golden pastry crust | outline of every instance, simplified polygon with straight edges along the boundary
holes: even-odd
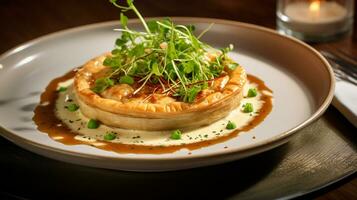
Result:
[[[247,80],[245,70],[239,66],[233,70],[226,69],[227,75],[214,87],[222,87],[218,90],[212,90],[205,96],[198,101],[193,103],[188,103],[174,100],[169,97],[158,101],[152,102],[145,101],[141,98],[133,97],[127,97],[125,96],[134,90],[119,85],[119,88],[107,93],[97,94],[91,90],[91,85],[94,79],[107,67],[102,65],[103,61],[108,54],[106,54],[88,61],[76,74],[74,80],[74,92],[78,100],[81,111],[85,116],[99,120],[103,123],[112,126],[130,129],[153,130],[164,130],[200,126],[207,125],[224,117],[232,110],[238,106],[243,96],[243,87]],[[115,93],[114,97],[110,96]]]

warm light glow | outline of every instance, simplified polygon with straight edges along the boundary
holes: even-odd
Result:
[[[91,144],[94,144],[92,145],[98,146],[102,146],[106,145],[106,143],[96,142]]]
[[[18,62],[15,66],[15,68],[17,68],[27,64],[35,59],[40,55],[36,54],[34,55],[32,55],[24,58]]]
[[[318,1],[313,1],[310,5],[309,7],[310,11],[314,12],[318,12],[320,9],[320,2],[321,4],[320,0],[316,0]]]
[[[52,138],[55,140],[60,140],[65,138],[62,136],[53,136]]]

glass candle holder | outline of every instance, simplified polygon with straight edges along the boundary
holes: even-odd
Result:
[[[341,37],[351,32],[353,27],[354,4],[354,0],[278,0],[277,5],[277,28],[280,33],[293,36],[299,39],[309,42],[321,42],[333,40]]]

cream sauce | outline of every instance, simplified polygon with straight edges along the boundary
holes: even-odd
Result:
[[[80,109],[74,112],[70,112],[65,108],[70,104],[77,103],[73,92],[72,85],[74,72],[71,72],[61,77],[52,81],[41,97],[41,104],[46,103],[46,105],[38,106],[35,111],[34,121],[38,126],[38,130],[48,133],[50,137],[59,142],[66,144],[86,144],[107,150],[123,153],[165,153],[177,151],[182,148],[195,149],[225,141],[235,136],[240,132],[249,130],[257,125],[262,121],[272,109],[272,93],[270,89],[263,84],[265,83],[253,76],[248,75],[248,82],[244,88],[243,94],[247,94],[249,88],[257,88],[259,94],[255,97],[246,97],[242,99],[241,105],[224,118],[210,125],[190,130],[182,130],[182,135],[181,139],[177,140],[170,139],[171,131],[152,131],[130,130],[111,127],[102,124],[96,129],[87,129],[88,118],[81,114]],[[248,102],[253,103],[254,113],[246,113],[242,112],[242,105]],[[104,139],[104,135],[109,132],[115,133],[116,139],[109,141]],[[225,129],[228,121],[234,122],[238,127],[233,130]],[[61,87],[68,87],[66,91],[62,92],[56,92]]]
[[[83,136],[76,136],[75,138],[84,141],[83,137],[85,138],[87,142],[95,142],[98,140],[104,140],[104,135],[107,133],[116,133],[116,139],[107,142],[130,144],[156,146],[170,146],[175,145],[188,144],[215,139],[230,134],[233,130],[225,129],[228,121],[234,122],[237,126],[237,130],[248,124],[253,118],[259,114],[255,113],[261,109],[264,102],[260,99],[262,95],[260,91],[256,97],[248,98],[243,98],[239,107],[234,110],[226,117],[209,125],[191,130],[187,129],[182,131],[182,135],[181,139],[177,140],[170,139],[170,135],[171,131],[154,131],[132,130],[118,128],[112,127],[102,124],[96,129],[91,129],[87,128],[87,123],[89,119],[83,115],[79,109],[74,112],[69,111],[65,108],[73,103],[78,105],[76,97],[74,95],[71,81],[67,81],[58,83],[63,87],[68,87],[67,91],[59,93],[56,103],[56,115],[69,129]],[[242,112],[242,105],[249,102],[253,104],[254,112],[252,113],[246,113]],[[249,88],[256,88],[257,84],[253,83],[249,83],[244,86],[243,94],[247,94]],[[87,138],[91,138],[93,140],[87,140]]]

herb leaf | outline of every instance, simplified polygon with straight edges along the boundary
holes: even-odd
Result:
[[[96,93],[100,93],[102,92],[109,87],[114,85],[114,81],[107,77],[102,77],[104,78],[100,78],[95,81],[95,86],[91,89]]]
[[[132,85],[134,83],[134,79],[131,77],[127,75],[125,76],[120,77],[119,82],[119,83],[124,84]]]
[[[253,110],[253,106],[252,103],[247,103],[243,105],[243,112],[245,113],[249,113],[253,112],[254,108]]]
[[[186,91],[186,95],[184,97],[184,101],[187,102],[192,103],[195,99],[197,95],[201,90],[201,88],[197,86],[195,86],[190,88]]]
[[[129,53],[128,51],[129,55],[129,56],[133,57],[133,56],[137,57],[141,56],[145,53],[143,44],[140,44],[136,45],[134,48],[133,47]]]
[[[234,122],[228,121],[227,126],[226,124],[226,129],[231,130],[236,128],[236,124]]]
[[[79,106],[78,105],[73,103],[74,104],[68,104],[70,105],[66,106],[67,110],[71,112],[74,112],[79,109]]]
[[[126,16],[122,13],[120,13],[120,20],[121,24],[123,27],[127,27],[127,25],[128,17]]]
[[[163,74],[159,71],[159,67],[157,62],[154,62],[152,65],[152,73],[158,76],[161,76]]]
[[[231,70],[232,70],[236,69],[239,65],[236,63],[230,63],[226,66]]]
[[[106,66],[113,67],[111,68],[116,68],[120,66],[121,65],[120,60],[115,57],[108,57],[103,61],[103,65]]]
[[[59,92],[63,92],[67,90],[67,87],[62,87],[61,85],[60,89],[59,87],[57,91]]]
[[[115,43],[118,47],[120,47],[124,46],[127,42],[127,40],[120,38],[118,38]]]
[[[249,97],[253,97],[257,96],[257,89],[255,88],[250,88],[248,91],[247,97],[248,96]]]
[[[147,24],[149,28],[150,31],[153,32],[157,32],[158,30],[158,25],[156,21],[155,20],[151,20],[147,22]]]

